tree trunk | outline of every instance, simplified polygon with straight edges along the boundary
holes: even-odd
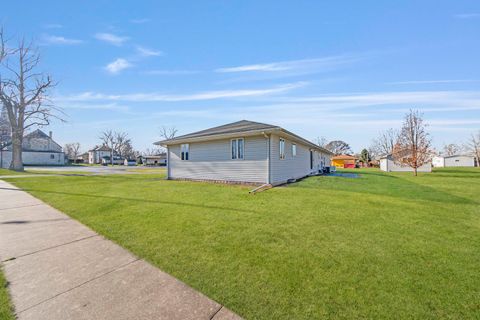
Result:
[[[19,132],[19,130],[15,130],[12,135],[12,161],[10,165],[10,169],[16,171],[24,171],[23,161],[22,156],[22,148],[23,136],[23,132]]]
[[[417,176],[417,167],[414,167],[414,176]]]

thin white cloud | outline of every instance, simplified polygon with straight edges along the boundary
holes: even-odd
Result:
[[[469,19],[480,18],[480,13],[462,13],[460,14],[455,14],[454,17],[460,19]]]
[[[117,74],[123,70],[129,68],[133,66],[130,62],[125,59],[121,58],[119,58],[117,59],[105,66],[105,70],[112,74]]]
[[[151,20],[147,18],[140,18],[136,19],[131,19],[130,22],[134,24],[142,24],[150,22]]]
[[[335,94],[304,97],[289,97],[283,98],[284,101],[295,102],[314,102],[333,105],[351,107],[384,105],[393,104],[391,105],[409,104],[413,107],[428,104],[428,105],[463,106],[474,103],[480,103],[480,92],[472,91],[401,91],[397,92],[364,93],[356,94]]]
[[[51,23],[53,24],[45,24],[44,23],[43,28],[48,29],[59,29],[63,28],[63,25],[59,24]]]
[[[143,74],[152,75],[187,75],[196,74],[200,73],[200,71],[194,70],[150,70],[142,72]]]
[[[76,103],[78,102],[72,103],[64,103],[58,102],[58,103],[62,108],[67,109],[71,109],[92,110],[108,110],[124,112],[129,111],[129,107],[124,105],[120,105],[116,103],[99,104],[93,103]]]
[[[332,56],[320,58],[295,60],[258,64],[254,64],[220,68],[216,69],[215,72],[224,73],[265,72],[277,72],[296,71],[313,72],[326,71],[339,66],[359,61],[363,57],[350,55],[339,55],[337,56]]]
[[[417,80],[403,81],[389,82],[386,84],[398,85],[419,84],[440,84],[461,83],[466,83],[477,82],[480,80],[464,79],[446,79],[444,80]]]
[[[253,97],[264,96],[282,93],[298,88],[305,85],[305,83],[294,83],[277,86],[271,88],[257,89],[241,89],[231,90],[211,91],[189,94],[175,95],[155,93],[141,93],[117,95],[112,95],[97,93],[87,92],[77,95],[58,98],[63,101],[120,101],[143,102],[157,102],[196,101],[248,97]]]
[[[94,37],[98,40],[103,41],[116,46],[120,46],[130,38],[128,37],[124,37],[120,36],[110,33],[96,33]]]
[[[68,38],[66,38],[62,36],[48,35],[44,35],[42,38],[41,42],[44,44],[57,45],[77,45],[83,43],[83,40]]]
[[[164,53],[162,51],[150,49],[142,46],[137,46],[136,49],[139,55],[143,57],[160,56],[164,55]]]

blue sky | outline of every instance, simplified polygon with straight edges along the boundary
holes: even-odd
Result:
[[[43,56],[42,69],[48,71],[59,83],[52,94],[57,105],[65,109],[68,123],[54,122],[50,128],[60,144],[79,141],[85,151],[97,143],[101,130],[110,129],[128,132],[138,150],[152,148],[151,143],[158,140],[159,126],[176,126],[181,134],[243,119],[276,124],[312,140],[319,136],[348,141],[356,152],[367,146],[379,131],[400,126],[404,115],[411,107],[423,111],[437,148],[446,143],[461,143],[480,128],[480,1],[470,1],[193,1],[8,1],[3,4],[0,19],[8,35],[33,37],[36,41]]]

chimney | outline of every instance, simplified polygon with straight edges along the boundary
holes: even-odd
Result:
[[[49,135],[50,139],[52,139],[52,135],[53,135],[51,130],[50,132],[49,130]]]

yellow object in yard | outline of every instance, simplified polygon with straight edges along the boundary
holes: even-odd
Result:
[[[356,160],[358,160],[354,157],[349,155],[338,155],[340,156],[336,156],[331,159],[331,165],[336,167],[339,168],[355,168]]]

